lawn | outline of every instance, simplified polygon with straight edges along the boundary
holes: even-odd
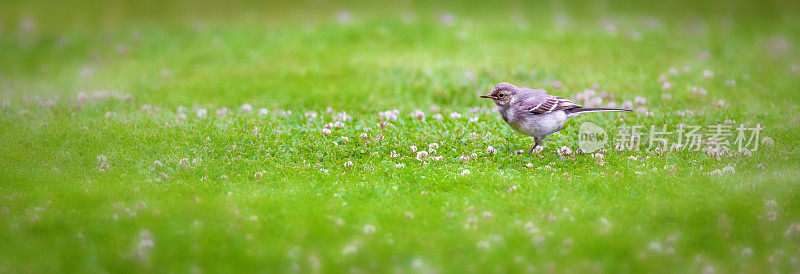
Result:
[[[546,3],[304,2],[299,4],[136,1],[10,1],[0,4],[0,273],[98,272],[413,272],[722,272],[800,272],[800,66],[800,4],[787,1],[676,2],[647,4],[635,2]],[[489,100],[478,98],[500,82],[541,89],[586,105],[631,107],[633,113],[595,113],[578,116],[533,155],[526,154],[534,140],[516,133],[500,119]],[[603,151],[585,152],[579,138],[583,122],[593,123],[611,135]],[[650,147],[651,131],[667,127],[669,145]],[[672,145],[696,127],[697,147]],[[643,133],[638,147],[624,141],[637,130]]]

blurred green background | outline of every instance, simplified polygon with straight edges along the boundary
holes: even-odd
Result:
[[[564,96],[582,91],[594,83],[611,92],[632,96],[661,90],[655,73],[666,74],[666,68],[689,66],[696,71],[722,66],[727,70],[717,78],[729,77],[747,85],[746,77],[759,80],[741,94],[749,104],[787,100],[798,102],[793,82],[779,81],[797,61],[798,3],[794,1],[663,1],[649,3],[637,1],[515,2],[339,2],[317,1],[289,3],[190,1],[3,1],[0,5],[0,75],[5,97],[18,97],[22,94],[53,94],[68,98],[81,91],[110,90],[131,94],[141,103],[158,102],[165,105],[215,104],[233,106],[243,103],[292,108],[337,108],[372,111],[403,106],[419,107],[434,104],[457,106],[479,104],[474,96],[503,80],[527,86],[548,87],[551,80],[560,80],[565,86]]]

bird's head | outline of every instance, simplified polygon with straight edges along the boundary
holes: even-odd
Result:
[[[507,106],[517,93],[520,89],[518,87],[506,82],[502,82],[497,84],[495,88],[488,94],[479,96],[482,98],[487,98],[492,99],[495,104],[499,106]]]

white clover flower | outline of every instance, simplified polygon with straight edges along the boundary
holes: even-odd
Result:
[[[150,252],[154,247],[154,243],[153,238],[150,232],[145,230],[139,232],[139,240],[136,245],[133,251],[132,250],[132,255],[141,261],[145,262],[149,261]]]
[[[468,122],[473,123],[478,121],[479,119],[479,117],[475,116],[477,117],[470,117],[468,120]]]
[[[153,163],[154,166],[157,167],[163,167],[165,166],[161,161],[157,160],[156,159]]]
[[[725,85],[728,86],[736,86],[736,80],[732,79],[729,79],[725,81]]]
[[[776,211],[774,210],[769,210],[771,211],[767,212],[767,216],[768,220],[773,222],[777,220],[778,215]]]
[[[486,153],[490,155],[495,155],[498,151],[492,146],[488,146],[486,150]]]
[[[794,223],[789,226],[785,233],[785,237],[791,237],[797,234],[800,234],[800,223]]]
[[[318,113],[314,111],[308,111],[304,113],[305,118],[314,119],[318,117]]]
[[[109,164],[106,162],[101,162],[99,165],[98,169],[102,172],[104,172],[109,168]]]
[[[663,83],[662,84],[662,89],[666,91],[668,91],[672,90],[673,87],[671,83],[669,82],[665,82]]]
[[[453,112],[450,114],[450,118],[453,119],[461,119],[461,114],[456,112]]]
[[[482,214],[483,218],[488,219],[492,218],[493,216],[493,214],[492,213],[488,211],[484,211]]]
[[[432,149],[437,149],[439,148],[439,144],[434,142],[435,143],[431,143],[427,146]]]
[[[401,163],[399,163],[395,165],[395,168],[399,168],[398,169],[406,167],[405,166],[405,165]]]
[[[370,224],[368,224],[363,227],[363,232],[366,234],[373,234],[376,230],[375,226]]]
[[[228,109],[223,107],[223,108],[218,109],[216,110],[216,114],[218,117],[222,117],[228,114]]]
[[[621,104],[621,108],[628,109],[632,109],[634,105],[633,106],[633,102],[629,101],[625,101]]]
[[[481,249],[487,249],[491,246],[490,245],[488,241],[481,241],[477,243],[477,247]]]
[[[470,158],[470,157],[466,155],[462,155],[460,156],[459,157],[459,161],[465,161],[465,162],[469,160]]]
[[[345,112],[339,112],[334,119],[338,121],[351,121],[353,118]]]
[[[514,192],[519,188],[515,185],[511,185],[513,186],[510,186],[507,190],[508,193]]]
[[[524,226],[524,229],[532,233],[538,232],[539,231],[538,229],[533,222],[526,222]]]
[[[714,77],[714,72],[710,70],[704,70],[702,73],[702,77],[706,79],[710,79]]]
[[[715,148],[711,147],[707,147],[703,149],[706,153],[708,157],[715,158],[719,157],[721,154],[719,150]]]
[[[97,156],[96,159],[99,165],[100,164],[106,162],[107,160],[106,156],[105,156],[101,154]]]
[[[464,176],[470,175],[471,173],[468,169],[464,169],[463,171],[462,169],[461,175]]]
[[[702,95],[703,96],[707,95],[707,90],[703,88],[696,86],[692,86],[691,88],[691,92],[694,94]]]
[[[149,104],[145,104],[140,107],[140,111],[145,112],[152,112],[153,110],[153,106]]]
[[[634,99],[634,103],[639,105],[643,105],[646,104],[646,98],[638,96],[637,95]]]
[[[76,96],[76,100],[79,104],[83,104],[89,101],[90,99],[90,97],[88,93],[84,92],[79,92]]]
[[[245,104],[247,103],[243,104],[240,108],[241,111],[246,112],[252,112],[253,110],[253,106],[249,104]]]
[[[395,120],[397,119],[397,115],[392,111],[379,111],[378,114],[380,120]],[[399,111],[398,112],[399,114]]]
[[[774,200],[769,200],[765,202],[765,204],[767,207],[771,207],[772,208],[777,207],[777,202]]]
[[[433,113],[432,118],[439,120],[442,120],[443,118],[441,114],[437,113],[435,114],[434,115]]]
[[[321,131],[323,135],[328,136],[331,134],[331,130],[327,128],[323,128]]]
[[[261,108],[258,110],[258,114],[264,116],[264,115],[268,115],[269,114],[269,110],[265,108]]]
[[[735,168],[729,165],[722,169],[722,173],[730,175],[731,174],[735,174]]]
[[[415,258],[415,259],[411,261],[411,267],[419,269],[423,267],[424,265],[423,261],[419,258]]]
[[[744,147],[739,151],[738,155],[742,157],[748,157],[752,156],[752,152],[748,149],[745,147]]]
[[[679,73],[677,69],[673,67],[671,67],[668,69],[668,73],[674,76],[677,76]]]
[[[204,108],[199,108],[196,113],[196,116],[199,118],[205,118],[207,115],[207,110]]]
[[[416,146],[412,145],[409,147],[412,153],[417,152],[418,148]]]
[[[667,83],[668,79],[667,76],[663,75],[660,75],[659,78],[659,82],[662,83]]]
[[[762,140],[762,145],[764,145],[766,147],[772,147],[774,146],[774,142],[772,138],[770,137],[764,137]]]
[[[662,246],[660,242],[654,241],[650,243],[649,246],[648,246],[651,251],[660,252],[662,252]]]
[[[392,152],[390,154],[390,158],[395,158],[399,157],[398,153],[394,150],[392,150]]]
[[[716,176],[720,176],[722,175],[722,171],[720,169],[716,169],[712,171],[711,174],[712,175]]]
[[[348,161],[344,163],[344,166],[347,167],[351,167],[353,166],[353,162],[352,161]]]
[[[436,105],[432,105],[429,107],[429,111],[432,112],[438,112],[440,109],[440,107]]]
[[[440,15],[439,13],[438,20],[439,22],[444,25],[451,25],[455,24],[455,16],[451,13],[441,13]]]
[[[188,168],[190,167],[190,163],[188,159],[189,158],[181,158],[179,161],[179,165],[183,166],[184,167]]]
[[[335,16],[336,20],[340,23],[342,24],[349,23],[352,19],[352,17],[350,13],[346,11],[340,11],[335,14]]]
[[[263,173],[259,171],[260,172],[255,172],[254,177],[254,178],[256,181],[260,181],[263,177]]]
[[[569,147],[563,146],[559,149],[558,154],[562,156],[567,156],[572,154],[572,150]]]
[[[425,120],[425,113],[420,110],[416,109],[412,112],[412,117],[413,117],[418,120],[423,121]]]
[[[672,99],[672,95],[669,93],[662,93],[662,100],[670,100]]]
[[[600,161],[604,160],[605,156],[605,155],[600,153],[596,153],[591,156],[593,157],[599,161]]]
[[[426,151],[419,151],[416,156],[416,159],[420,161],[424,161],[426,160],[428,156],[428,152]]]
[[[342,251],[342,254],[346,255],[354,253],[358,251],[358,249],[356,245],[352,244],[344,247]]]

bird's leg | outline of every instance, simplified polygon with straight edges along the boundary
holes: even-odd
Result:
[[[546,135],[545,136],[553,134],[563,129],[564,126],[562,126],[564,125],[560,126],[552,131]]]
[[[546,138],[546,137],[559,131],[563,129],[564,126],[563,125],[559,127],[548,133],[542,137],[541,141],[550,141],[550,140]]]
[[[535,145],[530,149],[529,154],[532,155],[535,149],[539,146],[541,142],[540,138],[536,137],[534,137],[535,143]]]

